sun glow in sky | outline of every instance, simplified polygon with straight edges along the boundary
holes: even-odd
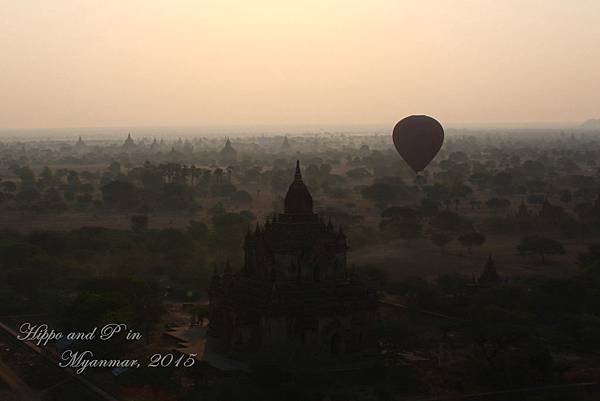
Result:
[[[577,122],[600,114],[600,1],[592,0],[437,0],[297,0],[0,0],[0,128],[149,125],[392,123],[409,114],[428,114],[449,123]]]

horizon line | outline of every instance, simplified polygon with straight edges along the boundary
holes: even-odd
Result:
[[[0,132],[15,131],[28,131],[95,130],[138,129],[186,129],[209,128],[258,128],[262,127],[269,128],[279,128],[292,127],[297,128],[308,127],[315,128],[354,127],[358,128],[363,127],[388,127],[392,128],[397,121],[390,123],[378,122],[368,123],[355,123],[349,122],[327,123],[233,123],[201,124],[163,125],[138,125],[134,124],[130,125],[125,124],[121,125],[73,126],[51,126],[45,127],[41,126],[19,127],[0,127]],[[568,128],[580,128],[587,121],[593,120],[596,118],[592,118],[582,121],[529,121],[511,122],[507,121],[503,122],[455,122],[443,123],[444,128],[448,129],[483,128],[508,128],[512,129],[527,128],[557,128],[561,127]]]

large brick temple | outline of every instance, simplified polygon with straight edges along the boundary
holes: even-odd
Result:
[[[298,161],[294,178],[285,197],[284,212],[247,233],[244,244],[245,258],[243,267],[236,273],[228,265],[221,274],[214,275],[210,291],[210,317],[209,334],[219,345],[221,352],[233,358],[253,362],[298,364],[303,361],[321,361],[326,364],[349,363],[360,360],[362,355],[371,354],[376,348],[369,330],[376,316],[377,302],[376,295],[349,270],[346,262],[347,240],[341,228],[335,229],[330,220],[326,223],[318,214],[314,213],[312,197],[302,178]]]

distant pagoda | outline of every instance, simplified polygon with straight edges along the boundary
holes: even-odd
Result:
[[[223,148],[220,152],[220,158],[221,162],[225,163],[229,163],[234,162],[237,160],[237,152],[233,147],[229,138],[227,138],[226,142]]]
[[[497,272],[494,261],[491,254],[489,255],[485,265],[483,271],[478,280],[479,284],[485,286],[497,284],[501,282],[502,280],[500,276]]]
[[[82,136],[79,136],[78,140],[75,145],[76,148],[78,149],[82,149],[86,147],[86,143],[82,140]]]
[[[135,144],[132,138],[130,133],[128,133],[128,135],[126,139],[123,144],[123,149],[127,151],[135,149]]]
[[[286,137],[285,135],[284,140],[281,146],[281,151],[284,152],[289,152],[291,149],[291,145],[289,141],[287,135]]]
[[[516,217],[519,219],[528,219],[531,215],[531,214],[526,205],[523,199],[522,199],[517,212]]]
[[[193,153],[194,151],[194,146],[187,138],[184,142],[183,147],[182,149],[183,153],[188,154],[188,155]]]

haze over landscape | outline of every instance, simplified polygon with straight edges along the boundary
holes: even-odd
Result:
[[[451,401],[600,401],[600,23],[600,0],[253,0],[0,0],[0,401]]]
[[[598,116],[600,55],[598,49],[600,3],[593,1],[460,1],[355,1],[349,0],[286,2],[270,0],[246,1],[80,1],[58,0],[50,2],[1,0],[0,29],[0,130],[23,128],[250,125],[357,124],[389,126],[405,115],[427,113],[452,126],[513,124],[517,126],[578,124]]]

